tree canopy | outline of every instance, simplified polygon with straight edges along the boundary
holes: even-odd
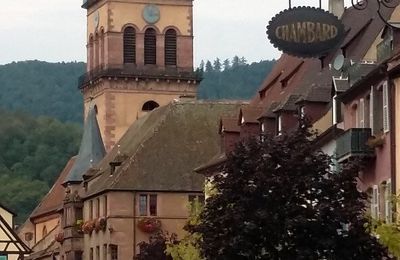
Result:
[[[315,150],[308,131],[302,128],[293,133],[275,137],[266,136],[263,140],[253,139],[239,144],[233,153],[229,155],[226,163],[213,181],[217,193],[209,198],[200,217],[200,224],[194,227],[191,231],[201,233],[200,248],[203,255],[208,260],[241,259],[328,259],[332,260],[361,259],[382,259],[389,256],[387,251],[370,232],[367,227],[369,222],[365,212],[366,194],[357,190],[357,181],[358,169],[353,165],[345,165],[337,172],[332,170],[330,156]]]
[[[79,147],[81,132],[81,127],[75,124],[67,123],[63,123],[55,119],[44,117],[34,117],[25,113],[19,112],[8,112],[0,109],[0,182],[4,184],[0,190],[1,202],[5,204],[17,212],[18,215],[17,222],[24,220],[50,188],[58,175],[63,168],[70,157],[76,155]]]

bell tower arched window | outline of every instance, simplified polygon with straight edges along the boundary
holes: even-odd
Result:
[[[175,30],[174,29],[170,29],[166,31],[165,36],[165,65],[177,66],[177,34]]]
[[[155,29],[151,28],[149,28],[145,31],[144,42],[144,64],[156,64],[156,33]]]
[[[132,27],[126,27],[123,34],[123,46],[124,56],[123,54],[124,59],[124,63],[136,63],[136,32],[134,28]]]
[[[142,111],[147,111],[145,112],[151,111],[160,106],[159,105],[157,102],[153,101],[147,101],[142,107]]]

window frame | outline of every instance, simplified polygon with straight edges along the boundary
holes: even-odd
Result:
[[[154,193],[140,193],[138,199],[138,208],[139,216],[145,216],[154,217],[158,216],[158,195]]]
[[[383,106],[382,111],[383,109],[383,129],[384,133],[386,133],[390,131],[390,127],[389,108],[389,89],[388,82],[386,81],[382,84],[382,88],[383,94],[382,93],[383,100],[382,104]]]
[[[126,64],[136,64],[136,29],[132,26],[128,26],[124,28],[123,35],[123,63]]]

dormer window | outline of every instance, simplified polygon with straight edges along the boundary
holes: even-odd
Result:
[[[277,119],[277,133],[278,137],[280,135],[282,135],[282,117],[280,114]]]
[[[241,124],[244,124],[245,122],[245,120],[243,116],[241,118]]]

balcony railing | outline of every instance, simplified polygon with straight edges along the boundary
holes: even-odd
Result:
[[[91,82],[103,77],[122,78],[152,79],[163,79],[189,81],[193,81],[200,82],[202,79],[202,73],[197,71],[193,71],[183,70],[179,68],[173,67],[169,67],[159,68],[156,66],[149,65],[141,68],[137,68],[134,64],[122,64],[118,65],[114,65],[100,66],[86,73],[79,77],[78,82],[78,88],[82,89]]]
[[[352,157],[364,158],[365,157],[374,157],[375,155],[374,149],[373,149],[367,145],[367,141],[371,135],[371,128],[351,128],[338,137],[336,144],[337,148],[336,147],[336,152],[338,161],[343,161]]]

